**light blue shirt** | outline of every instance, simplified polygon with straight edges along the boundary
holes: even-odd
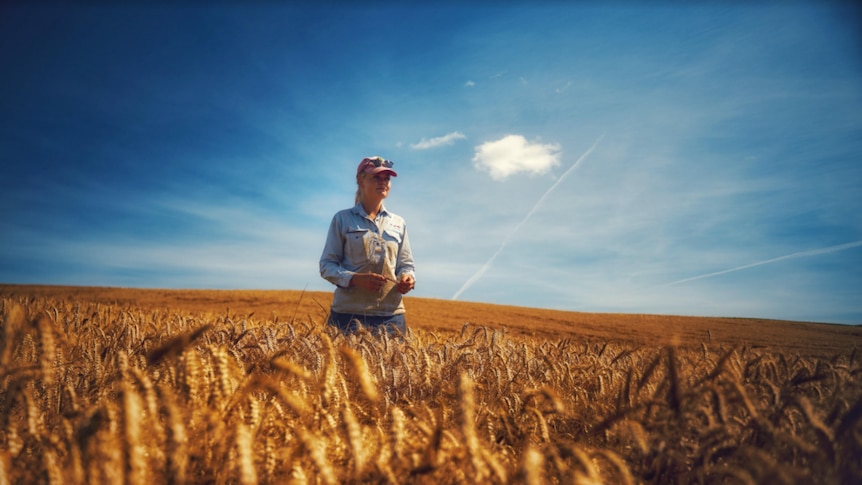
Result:
[[[337,212],[331,221],[320,263],[321,277],[336,285],[331,309],[336,312],[380,316],[387,316],[405,313],[401,294],[397,289],[397,282],[403,274],[414,274],[414,262],[404,219],[382,207],[376,218],[372,221],[360,203],[352,208]],[[384,285],[379,293],[372,293],[358,287],[350,287],[349,283],[355,273],[375,272],[393,280]]]

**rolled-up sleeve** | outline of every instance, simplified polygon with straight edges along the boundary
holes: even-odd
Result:
[[[406,227],[405,225],[400,249],[398,253],[395,271],[395,275],[399,279],[406,274],[411,274],[415,277],[415,272],[413,256]]]
[[[319,262],[321,276],[328,281],[335,285],[345,288],[349,287],[350,281],[355,273],[344,268],[341,263],[343,259],[344,246],[343,235],[340,218],[337,214],[332,220],[327,235],[325,246]]]

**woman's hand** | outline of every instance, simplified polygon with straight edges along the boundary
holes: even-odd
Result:
[[[405,294],[412,290],[415,286],[415,280],[412,274],[407,273],[402,275],[400,280],[397,286],[398,290],[401,294]]]
[[[355,273],[350,280],[350,286],[356,286],[372,293],[378,293],[388,280],[386,277],[375,273]]]

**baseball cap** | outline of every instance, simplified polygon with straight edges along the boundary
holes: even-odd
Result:
[[[363,172],[370,174],[375,174],[383,172],[389,172],[394,178],[398,174],[391,168],[395,163],[378,156],[374,156],[363,158],[357,168],[357,176]]]

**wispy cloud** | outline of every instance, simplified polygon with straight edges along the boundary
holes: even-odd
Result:
[[[665,287],[717,276],[750,268],[777,262],[784,260],[826,254],[854,248],[862,246],[862,240],[853,242],[811,250],[803,251],[740,266],[725,270],[695,276],[678,280],[661,286]]]
[[[532,174],[543,174],[559,164],[560,144],[529,143],[523,135],[508,135],[498,140],[484,143],[476,147],[473,163],[478,170],[489,172],[493,180],[502,180],[517,173],[524,172]]]
[[[465,87],[473,87],[477,84],[473,81],[471,80],[467,80],[465,84]]]
[[[410,145],[411,148],[415,150],[424,150],[452,144],[457,140],[462,139],[466,139],[465,135],[457,131],[455,131],[442,136],[429,139],[422,138],[419,142]]]

